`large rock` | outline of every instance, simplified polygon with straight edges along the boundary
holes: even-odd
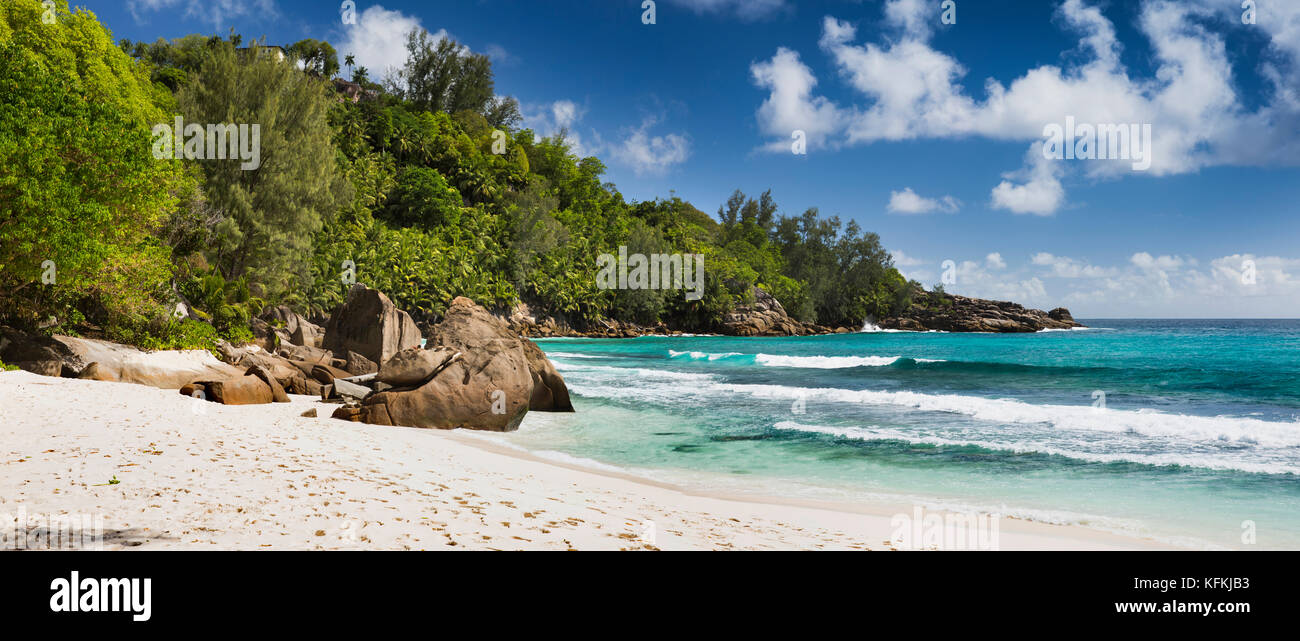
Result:
[[[522,340],[508,330],[502,322],[468,299],[459,297],[452,302],[443,321],[431,329],[430,343],[462,354],[415,389],[395,389],[372,394],[362,402],[362,420],[368,423],[445,429],[462,428],[497,431],[515,431],[527,412],[533,395],[534,381]],[[434,349],[435,355],[407,354],[389,370],[391,374],[400,370],[404,375],[393,380],[414,380],[433,362],[441,358]]]
[[[270,404],[275,401],[275,395],[271,387],[258,376],[249,374],[218,380],[204,380],[191,382],[180,389],[181,395],[196,396],[214,402],[230,405]]]
[[[370,374],[378,372],[379,368],[377,364],[369,359],[353,351],[348,351],[343,369],[354,375],[361,375]]]
[[[213,380],[241,376],[244,370],[222,362],[205,350],[173,350],[148,352],[132,347],[99,340],[64,336],[55,336],[74,356],[67,363],[65,374],[71,376],[73,370],[81,379],[139,384],[165,389],[178,389],[187,383],[199,379]],[[85,367],[77,367],[77,363],[85,363]]]
[[[1065,329],[1083,326],[1076,322],[1065,308],[1056,308],[1049,312],[1028,308],[1012,302],[971,298],[954,294],[927,292],[918,288],[912,291],[912,305],[900,316],[885,319],[879,322],[881,328],[920,331],[927,331],[1019,333],[1036,332],[1045,329]]]
[[[814,333],[815,329],[789,317],[780,302],[762,288],[754,287],[752,291],[753,302],[739,305],[734,310],[723,317],[721,329],[724,334],[738,336],[787,336],[804,335]]]
[[[244,376],[254,376],[259,379],[269,387],[272,393],[272,398],[273,402],[284,403],[290,402],[287,393],[280,383],[267,368],[257,365],[251,365],[246,372]]]
[[[47,376],[59,377],[63,374],[66,362],[72,365],[69,369],[75,372],[84,367],[84,363],[74,361],[75,357],[67,347],[53,338],[39,334],[28,333],[8,328],[0,328],[0,359],[7,364],[17,366],[23,370]]]
[[[458,358],[459,353],[450,348],[442,347],[431,349],[412,347],[399,352],[381,366],[378,371],[376,381],[398,388],[419,387],[438,373],[454,358]]]
[[[344,304],[335,309],[326,327],[322,347],[338,355],[344,355],[350,350],[355,352],[375,363],[383,363],[399,351],[420,344],[421,336],[419,329],[409,315],[397,309],[388,297],[382,293],[358,283],[352,287]]]
[[[526,337],[521,340],[534,384],[530,400],[529,409],[539,411],[574,412],[574,410],[563,378],[538,346]]]
[[[281,305],[273,307],[267,307],[258,317],[276,329],[282,329],[289,343],[293,345],[312,347],[319,347],[323,341],[324,329],[310,322],[285,305]]]
[[[526,359],[533,384],[529,397],[529,409],[541,411],[573,411],[566,385],[562,377],[535,343],[512,332],[504,321],[492,315],[468,298],[458,296],[448,308],[443,321],[431,329],[429,344],[453,349],[467,354],[485,343],[498,340],[519,344]]]

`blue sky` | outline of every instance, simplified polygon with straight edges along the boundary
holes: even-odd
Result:
[[[952,261],[950,292],[1012,300],[1039,307],[1069,306],[1077,317],[1300,317],[1300,1],[1257,0],[1254,16],[1245,16],[1239,0],[1052,1],[954,0],[947,24],[941,0],[657,0],[654,24],[644,24],[642,0],[463,0],[356,2],[357,24],[343,24],[339,2],[288,0],[74,0],[94,11],[120,37],[142,40],[235,30],[282,45],[305,37],[326,38],[378,75],[404,59],[402,32],[417,25],[494,57],[498,91],[520,99],[530,127],[544,134],[566,125],[579,148],[605,160],[612,180],[630,201],[678,194],[711,214],[735,188],[756,196],[769,187],[786,215],[817,207],[879,233],[905,273],[929,285],[942,280],[945,261]],[[1068,117],[1084,124],[1151,124],[1150,168],[1136,171],[1128,160],[1052,160],[1043,157],[1044,127]],[[793,131],[803,131],[807,154],[791,153]]]

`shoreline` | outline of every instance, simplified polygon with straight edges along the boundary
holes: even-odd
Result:
[[[182,396],[178,392],[136,385],[44,377],[26,372],[0,373],[0,403],[8,409],[0,447],[0,484],[15,489],[0,499],[0,514],[99,514],[105,519],[104,549],[891,549],[891,514],[911,514],[911,506],[869,503],[846,505],[776,497],[700,492],[628,475],[552,460],[462,432],[379,426],[299,416],[311,407],[324,416],[334,406],[296,395],[290,403],[254,406],[224,406]],[[1070,525],[1055,525],[1003,517],[999,522],[998,549],[1174,549],[1169,544]]]

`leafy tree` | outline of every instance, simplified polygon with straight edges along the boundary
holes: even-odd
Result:
[[[59,1],[55,24],[43,24],[44,5],[36,0],[15,0],[0,4],[0,120],[0,246],[0,314],[9,322],[30,326],[53,315],[66,327],[85,318],[112,331],[148,322],[161,311],[169,277],[168,251],[155,235],[180,197],[194,189],[178,165],[153,159],[149,143],[149,125],[161,119],[170,102],[170,94],[150,83],[148,70],[132,60],[113,43],[107,30],[86,10],[70,13],[65,2]]]
[[[307,72],[326,79],[334,77],[339,72],[338,54],[329,42],[309,38],[297,42],[287,47],[286,50],[290,59],[302,63]],[[351,65],[352,56],[348,55],[346,64]]]
[[[459,193],[435,170],[416,166],[408,166],[398,173],[395,187],[389,197],[385,211],[389,220],[401,226],[419,225],[429,228],[458,224],[460,217],[460,209],[463,203]]]
[[[240,57],[228,42],[214,46],[193,82],[179,93],[180,108],[186,123],[220,124],[260,124],[260,168],[244,170],[239,159],[201,161],[207,200],[225,216],[217,228],[218,241],[209,253],[213,263],[227,280],[246,277],[263,298],[274,299],[294,287],[311,285],[308,264],[314,234],[320,229],[322,217],[332,214],[337,205],[351,197],[346,183],[336,169],[336,160],[326,113],[331,104],[322,82],[297,71],[293,66],[266,56]]]

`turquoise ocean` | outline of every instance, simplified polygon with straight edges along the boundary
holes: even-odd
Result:
[[[530,413],[519,431],[501,436],[508,444],[548,457],[677,484],[691,489],[844,502],[905,502],[950,509],[976,509],[1045,522],[1074,524],[1199,548],[1300,548],[1300,320],[1122,320],[1090,319],[1087,329],[1010,334],[875,331],[796,338],[741,338],[714,336],[644,337],[633,339],[549,339],[537,341],[567,380],[577,412],[573,414]],[[1256,544],[1243,543],[1246,522],[1253,522]]]

